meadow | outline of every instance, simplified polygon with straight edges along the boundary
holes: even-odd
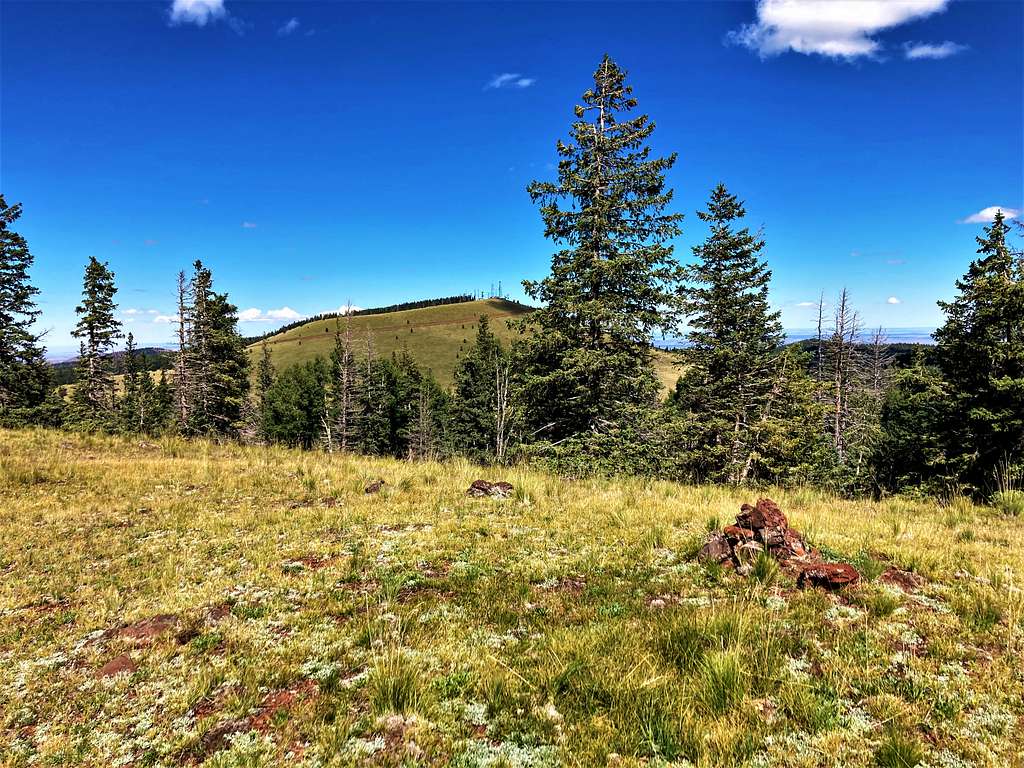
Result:
[[[406,350],[422,368],[429,370],[443,387],[451,387],[460,355],[472,349],[480,316],[487,314],[491,331],[507,348],[520,334],[514,323],[532,310],[529,306],[502,299],[491,298],[481,300],[370,315],[357,315],[351,318],[353,345],[358,356],[365,355],[367,336],[371,340],[374,354],[386,357]],[[267,341],[273,363],[278,370],[318,357],[328,358],[333,348],[337,322],[333,319],[309,322],[271,337]],[[655,369],[664,392],[674,386],[679,374],[670,354],[660,350],[653,350]],[[258,343],[248,347],[254,370],[263,346]],[[341,318],[340,327],[344,331],[347,322]]]
[[[523,468],[482,468],[466,462],[421,463],[161,438],[146,440],[27,430],[0,434],[0,766],[533,766],[923,766],[946,768],[1018,766],[1023,712],[1024,521],[963,501],[841,501],[811,489],[763,489],[823,554],[859,567],[863,582],[839,593],[801,589],[765,560],[747,579],[694,558],[710,529],[729,523],[755,491],[628,479],[567,479]],[[509,499],[469,499],[465,488],[478,477],[513,483]],[[364,492],[378,478],[386,482],[377,494]]]

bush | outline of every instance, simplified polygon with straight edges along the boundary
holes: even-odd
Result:
[[[1005,490],[996,493],[993,497],[992,502],[992,506],[1001,514],[1006,516],[1017,517],[1024,516],[1024,491],[1018,490]]]

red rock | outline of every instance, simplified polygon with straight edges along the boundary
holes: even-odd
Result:
[[[753,540],[755,536],[755,532],[753,530],[734,525],[730,525],[723,528],[722,532],[729,540]]]
[[[848,586],[857,584],[861,578],[858,571],[850,565],[842,563],[822,563],[807,566],[803,568],[798,577],[797,582],[798,587],[804,588],[809,587],[820,587],[830,591],[838,590]]]
[[[102,666],[96,673],[98,677],[111,677],[123,673],[132,674],[138,667],[127,654],[123,654],[111,660]]]
[[[720,531],[712,534],[709,540],[701,549],[698,554],[699,559],[706,562],[716,562],[721,563],[731,559],[732,555],[732,547],[724,535]]]
[[[758,500],[756,505],[752,507],[748,504],[744,504],[741,508],[741,512],[736,519],[736,525],[743,527],[758,530],[769,528],[784,530],[788,527],[788,522],[786,517],[775,503],[771,499],[764,498]]]

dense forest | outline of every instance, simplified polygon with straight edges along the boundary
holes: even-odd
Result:
[[[814,483],[848,495],[964,494],[1020,506],[1024,440],[1024,255],[1001,211],[983,232],[952,300],[938,303],[947,317],[927,354],[887,344],[883,329],[867,330],[847,291],[819,304],[819,332],[814,340],[788,345],[770,298],[771,272],[763,256],[765,239],[745,225],[745,203],[722,183],[715,187],[697,215],[710,231],[688,261],[678,259],[671,241],[682,233],[682,216],[664,179],[677,155],[654,156],[648,142],[655,124],[639,112],[624,71],[605,56],[575,111],[568,138],[557,143],[557,177],[528,186],[554,250],[549,276],[523,286],[540,308],[519,320],[520,336],[510,347],[499,342],[482,317],[471,350],[460,357],[452,390],[443,388],[407,354],[377,356],[370,338],[357,338],[346,315],[320,317],[333,323],[336,338],[330,356],[276,371],[265,343],[254,369],[237,326],[236,309],[202,261],[177,276],[177,349],[169,368],[138,351],[129,332],[123,352],[112,354],[122,338],[114,273],[95,257],[86,265],[74,336],[81,342],[73,383],[45,363],[42,339],[32,330],[39,311],[30,272],[34,256],[15,228],[22,206],[0,199],[0,425],[179,435],[294,445],[332,452],[350,451],[415,459],[463,455],[482,462],[538,461],[568,475],[629,473],[696,483],[761,484]],[[660,398],[651,358],[654,334],[676,334],[685,322],[687,346],[678,351],[680,379],[667,399]]]

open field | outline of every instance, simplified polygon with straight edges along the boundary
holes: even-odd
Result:
[[[802,590],[769,569],[748,580],[693,561],[709,526],[727,523],[753,493],[637,480],[571,481],[523,469],[484,470],[466,463],[424,464],[235,446],[0,430],[0,765],[431,766],[869,766],[1021,766],[1024,522],[967,504],[839,502],[810,490],[767,490],[816,546],[861,568],[866,582],[839,595]],[[508,500],[469,499],[464,489],[480,476],[511,481],[517,490]],[[892,566],[910,572],[901,587],[882,573]],[[363,493],[368,480],[388,482],[378,495]]]
[[[365,349],[367,332],[371,337],[375,353],[384,356],[407,349],[418,364],[430,370],[442,385],[447,387],[452,384],[458,357],[473,345],[480,315],[488,315],[492,332],[507,346],[519,335],[511,324],[531,310],[528,306],[500,299],[487,299],[372,315],[356,315],[351,320],[354,345],[360,354]],[[279,369],[320,356],[327,358],[333,347],[336,322],[332,319],[307,323],[267,340],[275,367]],[[668,353],[656,350],[654,354],[656,371],[665,391],[674,386],[679,374]],[[254,365],[261,352],[261,343],[249,347]]]

